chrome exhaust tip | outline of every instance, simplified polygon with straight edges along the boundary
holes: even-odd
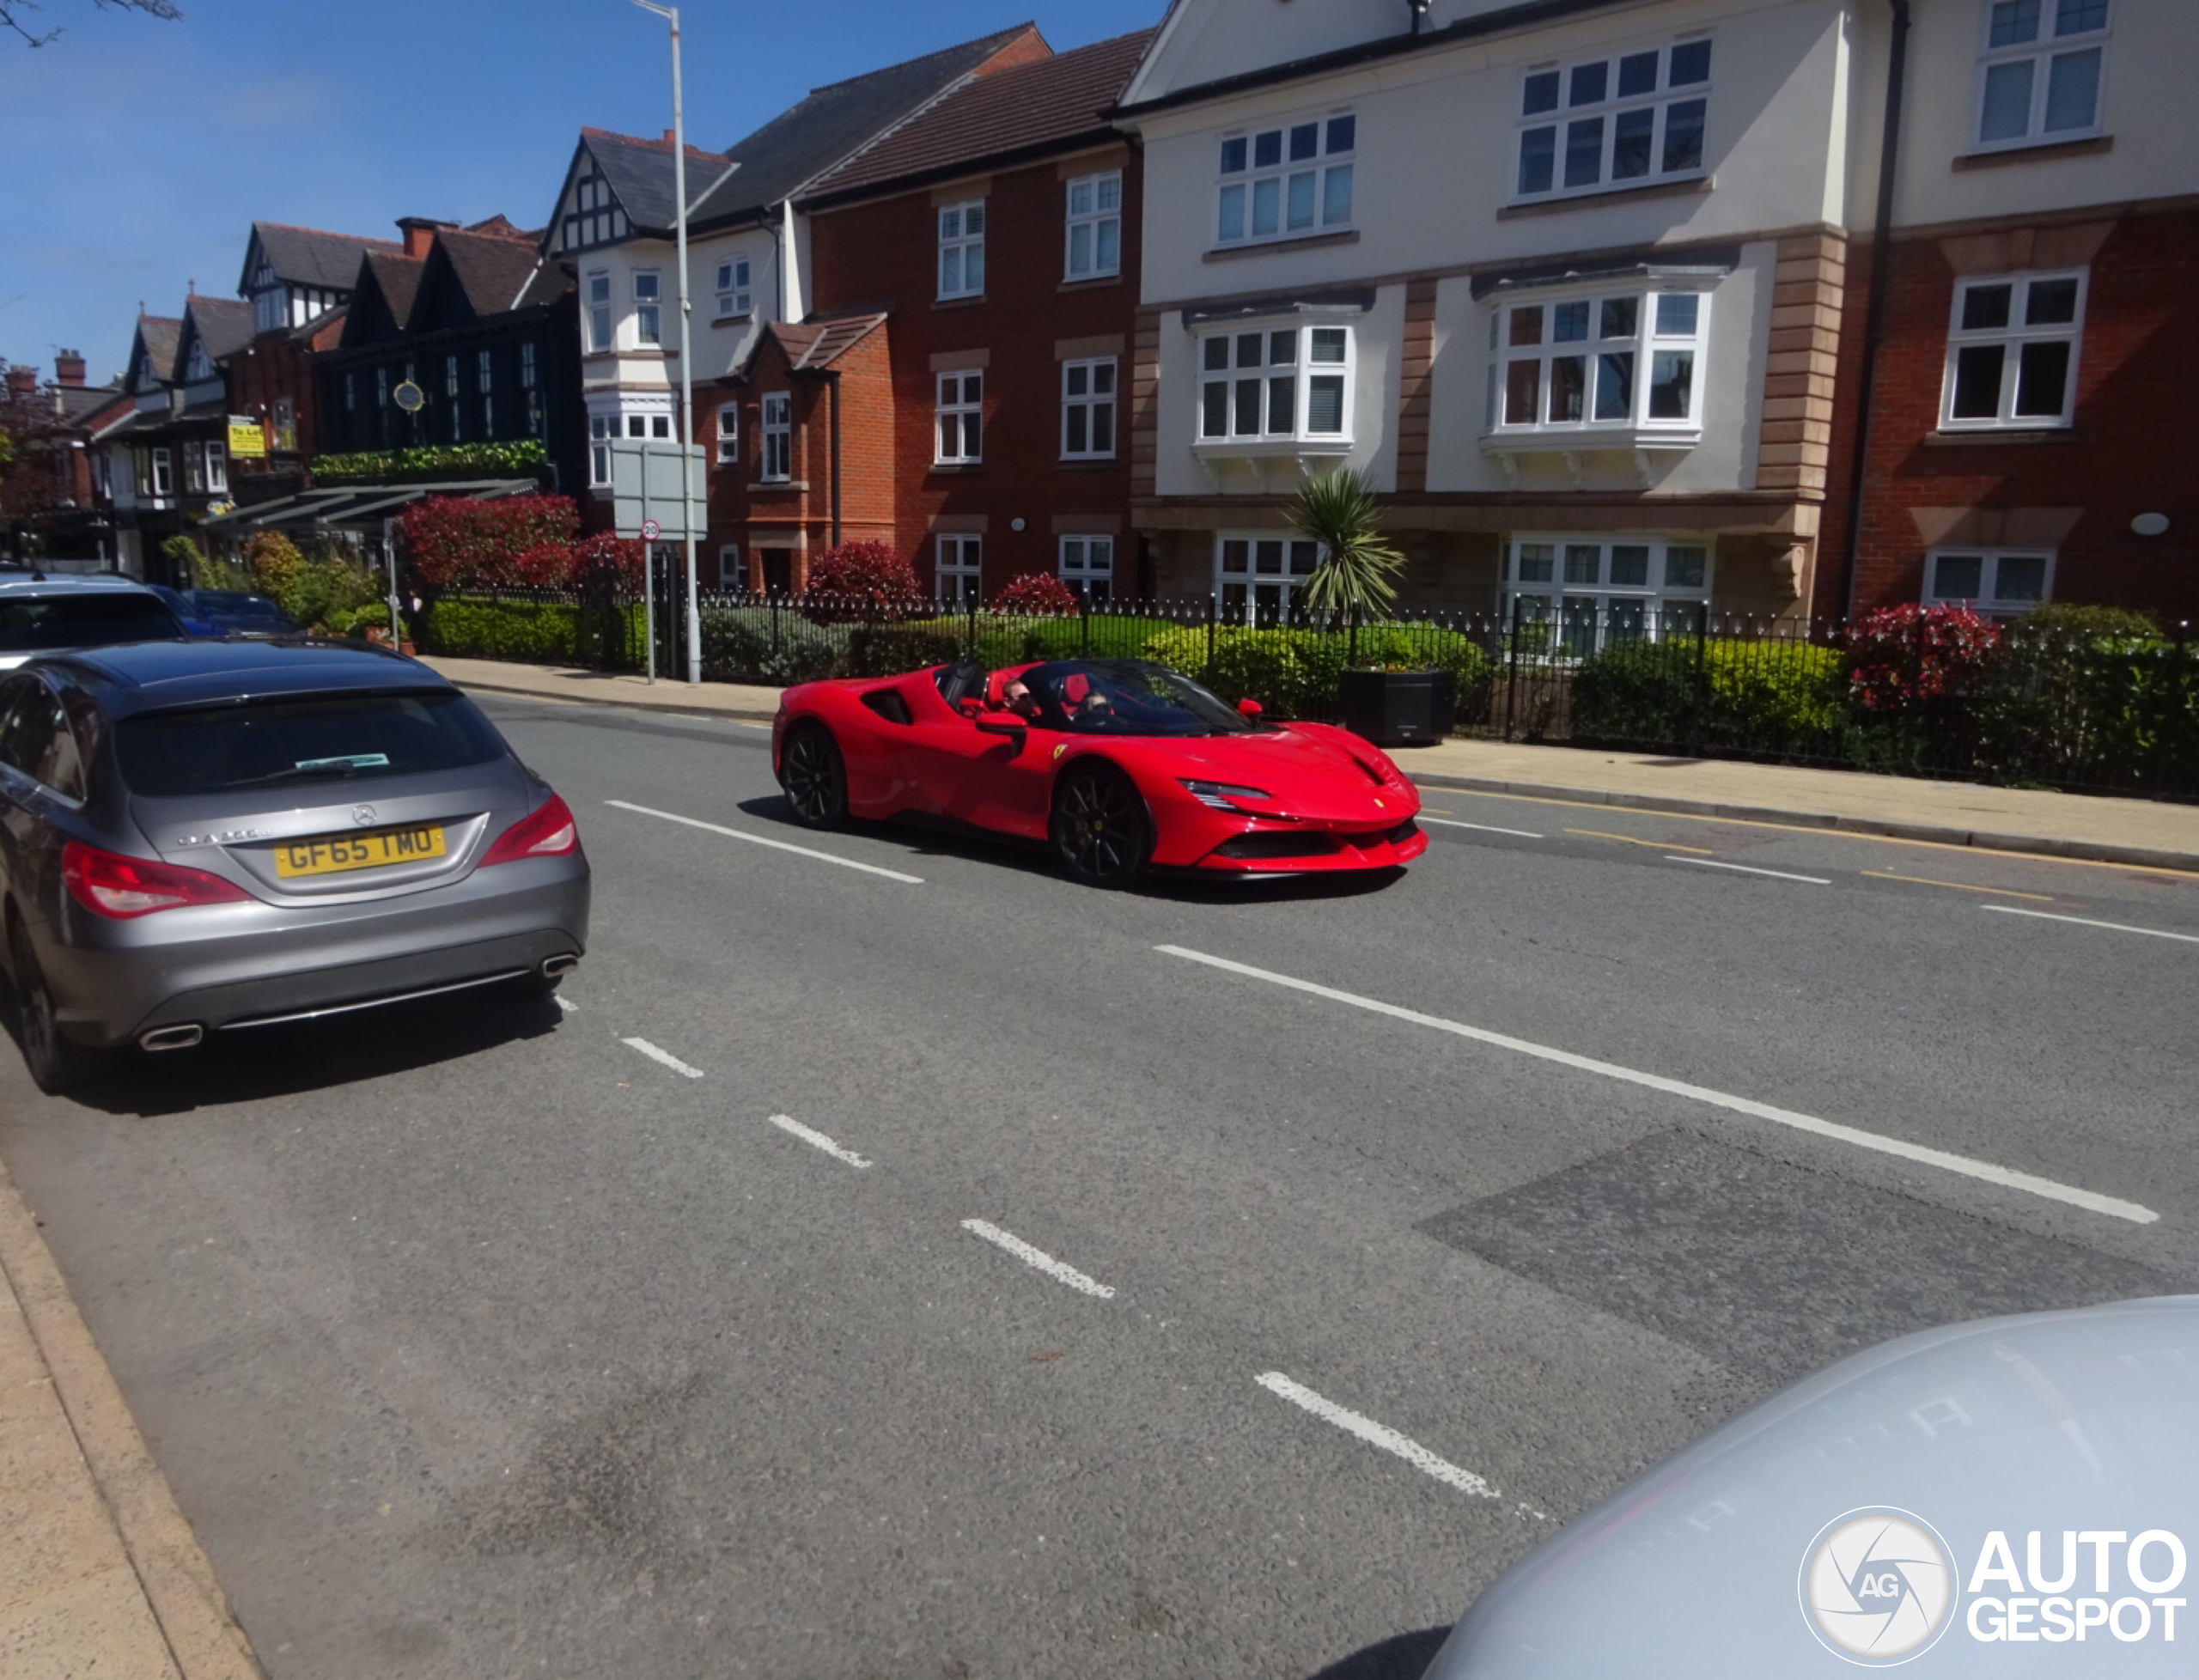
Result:
[[[543,959],[539,965],[539,973],[546,979],[555,979],[576,969],[581,959],[576,953],[563,953]]]
[[[198,1024],[187,1024],[150,1030],[141,1035],[137,1044],[142,1050],[149,1053],[184,1050],[198,1046],[204,1037],[204,1028]]]

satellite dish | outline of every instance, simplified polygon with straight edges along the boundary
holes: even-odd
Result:
[[[409,414],[417,413],[425,406],[426,398],[422,387],[413,380],[408,380],[399,382],[393,393],[393,400],[399,408]]]

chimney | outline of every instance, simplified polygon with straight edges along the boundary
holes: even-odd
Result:
[[[85,359],[80,351],[64,350],[56,354],[55,365],[56,384],[63,387],[81,387],[86,384],[87,367]]]
[[[27,364],[9,364],[7,372],[7,390],[10,398],[21,399],[36,395],[39,381],[35,368]]]
[[[667,148],[672,146],[675,143],[676,131],[673,128],[667,128],[663,132],[663,143]]]
[[[423,217],[399,218],[397,224],[403,234],[404,253],[408,259],[424,259],[428,254],[438,230],[456,226],[453,222]]]

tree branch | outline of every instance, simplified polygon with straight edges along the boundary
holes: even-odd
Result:
[[[59,27],[35,34],[24,21],[24,15],[42,10],[40,0],[0,0],[0,29],[11,30],[32,48],[41,47],[57,40],[63,32]],[[137,11],[163,21],[176,21],[183,15],[174,0],[93,0],[99,8]]]

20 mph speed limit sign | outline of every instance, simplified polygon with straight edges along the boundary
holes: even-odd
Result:
[[[643,540],[653,543],[659,539],[661,533],[661,528],[658,521],[651,518],[643,521],[639,530]]]

